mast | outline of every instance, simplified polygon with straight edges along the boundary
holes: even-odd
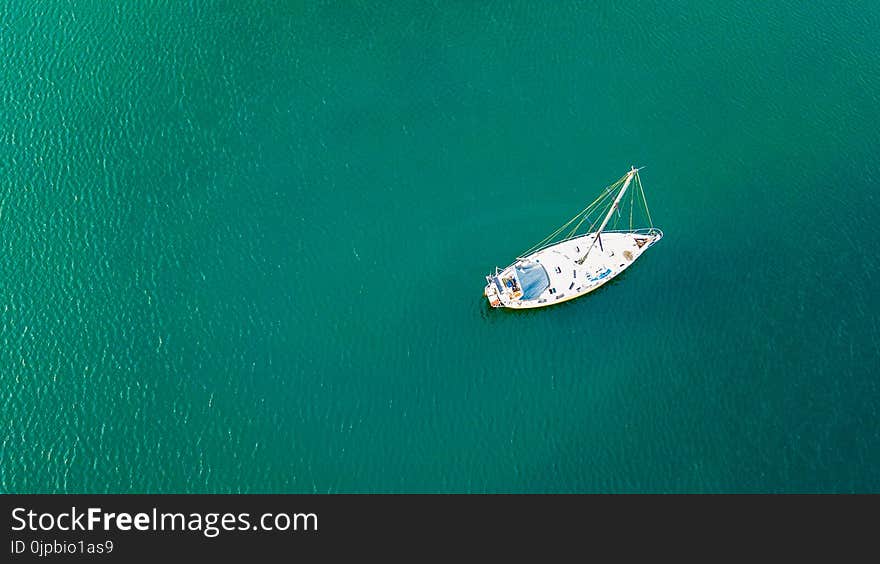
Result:
[[[625,193],[633,178],[637,174],[638,170],[631,166],[631,170],[627,173],[625,181],[620,191],[611,206],[606,216],[597,231],[592,242],[583,257],[576,261],[579,265],[583,263],[595,245],[598,240],[599,242],[601,233],[611,218],[614,212],[618,209],[619,203]]]

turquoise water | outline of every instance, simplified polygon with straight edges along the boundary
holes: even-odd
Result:
[[[801,2],[634,3],[615,9],[584,4],[510,2],[462,3],[40,2],[28,0],[0,6],[0,299],[0,414],[0,491],[26,492],[880,492],[878,260],[872,246],[880,212],[876,193],[880,167],[880,5],[872,1],[820,7]],[[509,261],[580,209],[633,164],[640,166],[654,221],[667,235],[628,271],[594,295],[531,313],[490,310],[481,294],[486,272]]]

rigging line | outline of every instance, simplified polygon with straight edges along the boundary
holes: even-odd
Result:
[[[550,241],[568,226],[579,218],[581,218],[589,213],[593,207],[597,205],[602,200],[607,197],[607,193],[606,195],[602,195],[580,212],[573,217],[567,222],[529,250],[531,250],[546,242]]]
[[[534,249],[550,241],[558,235],[569,225],[581,216],[584,212],[582,211],[568,221],[538,243],[524,252],[521,256],[527,255]]]
[[[630,219],[629,223],[630,225],[629,230],[632,231],[633,229],[633,219],[634,201],[634,197],[635,191],[634,189],[631,193],[630,210]]]
[[[582,213],[586,212],[591,213],[604,200],[608,198],[621,183],[623,180],[623,178],[608,186],[604,189],[604,193],[600,193],[599,197],[598,197],[581,212]]]
[[[572,238],[581,226],[586,220],[590,219],[590,214],[585,214],[574,228],[568,233],[567,238]]]
[[[592,232],[595,225],[599,222],[599,218],[604,215],[604,213],[599,215],[595,221],[591,224],[587,232],[588,234]],[[577,260],[577,264],[582,265],[584,261],[587,257],[589,253],[589,249],[588,251],[581,259]],[[613,203],[608,205],[609,209]],[[598,233],[595,237],[598,238]],[[592,250],[592,244],[590,248]]]
[[[535,249],[550,241],[565,229],[570,224],[589,211],[595,206],[608,197],[614,190],[618,186],[625,180],[626,176],[625,174],[621,179],[606,187],[604,194],[599,194],[601,195],[583,210],[577,214],[564,224],[537,244],[531,247],[519,255],[521,257],[528,255]]]
[[[595,201],[589,215],[591,215],[595,212],[599,212],[600,216],[605,214],[610,204],[609,199],[613,200],[613,196],[621,183],[617,183],[611,186],[603,196]],[[596,220],[592,220],[592,218],[585,216],[583,220],[590,219],[594,225]]]
[[[653,223],[648,207],[646,200],[645,193],[641,181],[640,181],[638,173],[636,173],[636,179],[640,189],[647,216],[651,227],[653,230]]]
[[[542,240],[519,255],[519,257],[525,256],[531,253],[533,250],[538,248],[552,240],[556,237],[569,225],[578,218],[581,214],[577,215]]]
[[[569,238],[573,236],[584,222],[589,218],[589,213],[583,216],[578,224],[569,232],[568,236]],[[604,200],[611,196],[613,192],[613,188],[611,191],[607,192],[605,196],[600,199]],[[598,199],[595,203],[595,208],[589,212],[595,211],[595,210],[600,202]]]
[[[602,248],[601,241],[601,232],[606,226],[611,214],[614,212],[620,201],[623,195],[622,193],[633,179],[633,175],[638,176],[637,170],[634,169],[623,177],[626,181],[623,187],[614,200],[606,209],[605,216],[599,229],[595,234],[593,241],[585,254],[575,262],[580,265],[582,265],[594,247],[597,240]],[[592,231],[593,227],[592,225],[589,230]]]

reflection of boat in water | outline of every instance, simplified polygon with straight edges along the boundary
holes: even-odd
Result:
[[[491,306],[522,309],[543,307],[570,300],[595,290],[625,270],[647,249],[663,237],[662,231],[653,225],[638,171],[633,167],[629,172],[604,190],[594,202],[546,238],[520,256],[515,263],[488,276],[484,292]],[[620,230],[616,228],[622,217],[621,204],[628,189],[634,181],[635,186],[629,193],[629,230]],[[633,229],[633,214],[635,206],[641,206],[650,227]],[[587,232],[577,235],[578,229],[589,221]],[[610,231],[605,229],[616,214],[616,219]],[[595,220],[591,214],[601,211]],[[594,230],[600,218],[602,223]]]

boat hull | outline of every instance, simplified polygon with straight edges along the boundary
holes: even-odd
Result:
[[[596,241],[596,233],[590,233],[562,241],[538,250],[503,269],[497,269],[496,275],[487,277],[487,285],[484,291],[491,307],[502,307],[512,309],[531,309],[550,306],[576,299],[601,287],[631,266],[649,248],[658,242],[663,236],[662,231],[655,228],[630,231],[605,231]],[[540,267],[544,274],[534,272]]]

